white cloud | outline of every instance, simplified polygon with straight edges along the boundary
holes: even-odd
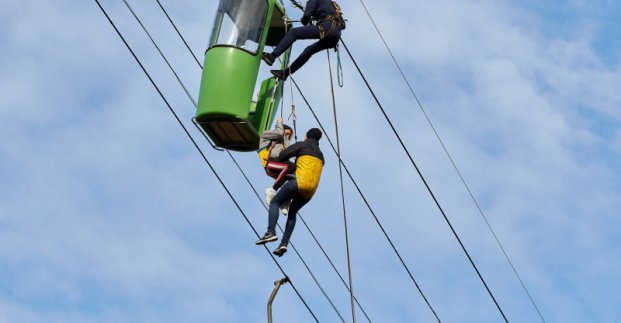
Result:
[[[0,320],[25,322],[224,321],[263,321],[265,300],[279,274],[269,259],[252,245],[252,233],[172,119],[163,104],[94,3],[7,2],[2,14],[2,63],[0,110],[1,127],[0,174],[6,184],[0,187],[0,259],[5,279],[0,280]],[[589,15],[560,33],[546,33],[545,19],[512,2],[476,3],[447,1],[430,3],[367,4],[486,213],[549,321],[609,320],[615,316],[617,253],[618,167],[614,167],[619,151],[619,64],[609,65],[592,45],[601,22]],[[360,81],[342,52],[347,85],[337,91],[343,150],[346,162],[444,321],[498,321],[497,313]],[[342,4],[350,22],[344,34],[348,45],[367,74],[385,107],[512,321],[535,321],[536,315],[406,90],[358,3]],[[430,320],[430,315],[353,189],[347,185],[354,275],[359,296],[375,321]],[[336,164],[326,141],[322,142],[328,161],[320,192],[302,212],[344,274],[345,269]],[[120,2],[104,2],[185,122],[191,117],[191,105]],[[133,3],[192,92],[198,87],[200,73],[154,3]],[[203,52],[216,3],[164,2],[197,54]],[[320,117],[332,130],[324,55],[317,55],[296,76]],[[293,238],[342,312],[347,315],[348,296],[299,223]],[[265,213],[226,157],[207,149],[209,157],[260,232],[265,225]],[[292,253],[282,259],[285,267],[323,321],[334,320],[332,311]],[[278,318],[310,319],[288,285],[280,293]],[[258,186],[268,185],[252,154],[235,154]],[[315,124],[300,99],[296,98],[300,132]]]

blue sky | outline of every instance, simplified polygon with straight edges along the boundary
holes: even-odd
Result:
[[[254,245],[255,236],[200,157],[94,2],[2,0],[0,15],[0,136],[0,318],[0,322],[265,322],[265,303],[280,273],[264,250]],[[368,7],[547,322],[615,322],[620,320],[621,222],[618,216],[621,205],[621,123],[620,4],[614,1],[416,1],[368,2]],[[345,88],[337,88],[343,158],[443,322],[498,322],[502,319],[348,59],[343,57]],[[459,234],[511,322],[537,322],[539,318],[381,43],[359,1],[340,2],[349,21],[344,37]],[[358,299],[374,322],[433,322],[433,317],[407,276],[351,183],[346,181],[354,287]],[[319,192],[301,213],[343,275],[347,273],[336,160],[325,141],[326,166]],[[188,128],[195,109],[121,1],[102,1]],[[130,1],[191,92],[197,97],[201,72],[154,1]],[[214,14],[215,2],[180,1],[163,1],[196,54],[204,53]],[[349,318],[349,295],[300,222],[292,240],[344,317]],[[210,149],[206,142],[199,143],[258,231],[265,230],[266,212],[226,154]],[[295,76],[324,124],[333,131],[325,54],[318,54]],[[291,251],[280,262],[322,323],[340,321],[295,254]],[[283,286],[275,303],[276,322],[313,322],[290,286]],[[233,153],[260,191],[270,184],[253,153]],[[295,100],[301,130],[317,125],[298,95]]]

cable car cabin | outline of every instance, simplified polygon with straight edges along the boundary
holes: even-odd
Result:
[[[271,77],[262,82],[258,95],[257,102],[253,101],[253,95],[261,63],[264,46],[275,46],[284,36],[286,32],[285,20],[286,16],[283,4],[278,0],[220,0],[208,49],[205,55],[197,112],[196,121],[218,147],[239,151],[252,151],[258,149],[260,135],[271,126],[281,98],[283,82]],[[282,70],[287,66],[289,55],[287,50],[281,64]]]

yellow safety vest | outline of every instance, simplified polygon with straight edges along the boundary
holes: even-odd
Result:
[[[305,198],[310,200],[316,191],[319,184],[323,166],[321,159],[308,155],[304,155],[297,158],[296,163],[296,170],[295,172],[299,193]]]

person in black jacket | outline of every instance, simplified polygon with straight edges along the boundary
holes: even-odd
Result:
[[[296,223],[297,213],[305,204],[309,202],[316,191],[318,187],[324,163],[324,158],[319,146],[319,141],[322,136],[322,132],[316,128],[312,128],[307,133],[304,141],[291,145],[280,153],[278,160],[282,162],[288,160],[292,157],[296,157],[296,163],[295,178],[286,182],[272,199],[269,206],[268,228],[264,236],[255,243],[258,245],[262,245],[266,243],[278,240],[275,230],[279,213],[279,208],[286,202],[291,200],[291,204],[289,210],[284,234],[280,245],[273,253],[280,257],[286,252],[288,243]]]
[[[331,0],[308,0],[304,14],[301,20],[303,27],[292,28],[279,43],[272,53],[263,53],[263,58],[266,63],[271,66],[276,58],[277,58],[283,53],[298,39],[318,39],[320,40],[308,46],[290,66],[284,70],[271,70],[272,74],[282,80],[285,80],[289,75],[294,73],[306,63],[312,55],[325,49],[334,48],[339,42],[341,35],[341,29],[338,25],[336,18],[336,9]],[[313,18],[318,21],[316,25],[310,24]]]

